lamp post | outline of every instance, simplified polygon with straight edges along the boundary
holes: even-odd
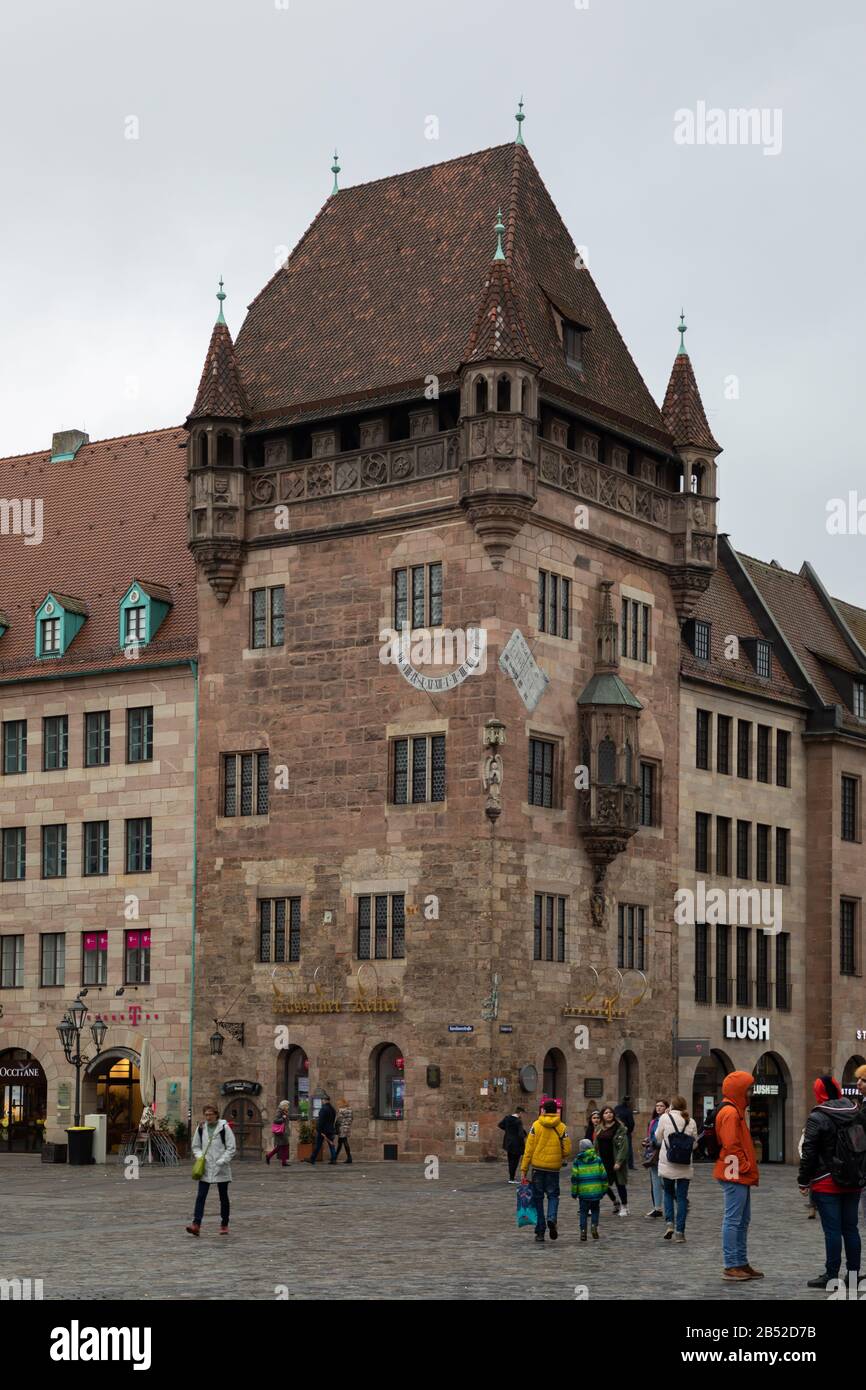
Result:
[[[89,1062],[90,1058],[81,1052],[81,1036],[88,1010],[86,1003],[79,996],[68,1008],[63,1020],[57,1028],[67,1062],[76,1069],[74,1125],[77,1129],[81,1125],[80,1102],[80,1090],[81,1068]],[[98,1054],[101,1050],[107,1030],[105,1023],[100,1020],[92,1024],[90,1032]]]

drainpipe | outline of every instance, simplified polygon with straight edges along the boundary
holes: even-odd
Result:
[[[190,981],[189,1012],[188,1098],[188,1134],[191,1142],[192,1123],[193,1050],[196,967],[197,853],[197,808],[199,705],[198,661],[190,659],[188,663],[193,677],[194,687],[194,735],[193,802],[193,834]]]

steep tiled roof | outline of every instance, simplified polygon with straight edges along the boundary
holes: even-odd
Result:
[[[467,362],[493,358],[518,358],[537,365],[535,354],[527,340],[516,303],[506,261],[498,261],[491,266],[480,304],[477,318],[470,337],[465,359]]]
[[[662,408],[663,418],[677,446],[693,446],[719,452],[721,448],[714,438],[708,424],[691,362],[687,353],[681,351],[675,357]]]
[[[833,602],[855,638],[862,648],[866,651],[866,610],[838,599],[833,599]]]
[[[187,539],[186,433],[179,427],[84,444],[71,462],[50,463],[50,450],[0,460],[0,497],[43,500],[43,538],[40,544],[25,544],[26,536],[10,534],[0,538],[0,607],[9,615],[10,627],[0,641],[0,682],[27,676],[115,666],[128,669],[132,664],[118,649],[118,605],[134,579],[169,590],[173,603],[153,642],[140,654],[139,661],[163,661],[196,654],[196,575]],[[36,662],[34,655],[34,614],[47,593],[72,596],[85,606],[87,617],[64,657]]]
[[[500,204],[506,225],[505,246],[516,308],[529,345],[550,386],[612,418],[628,421],[641,433],[671,447],[665,424],[588,272],[575,266],[576,248],[524,146],[509,144],[341,191],[329,198],[287,261],[252,303],[235,345],[242,381],[255,420],[290,418],[313,402],[337,402],[377,387],[383,393],[436,374],[445,379],[458,370],[479,315],[494,248],[491,224]],[[582,372],[567,367],[550,301],[587,328]]]
[[[209,416],[240,420],[248,415],[248,409],[241,381],[233,343],[228,327],[224,322],[218,321],[214,326],[196,398],[189,419]]]

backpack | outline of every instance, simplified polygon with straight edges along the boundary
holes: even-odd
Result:
[[[725,1106],[733,1103],[725,1098],[718,1106],[708,1112],[700,1138],[703,1143],[705,1153],[710,1160],[717,1160],[721,1155],[721,1145],[718,1137],[716,1125],[720,1111]]]
[[[866,1132],[859,1118],[850,1123],[835,1125],[835,1147],[830,1159],[830,1175],[839,1187],[862,1188],[866,1185]]]
[[[666,1157],[672,1165],[687,1166],[691,1163],[695,1140],[692,1136],[687,1133],[687,1121],[682,1131],[677,1129],[675,1120],[671,1112],[670,1117],[675,1130],[665,1137]]]
[[[205,1127],[203,1123],[199,1125],[198,1140],[200,1147],[204,1144]],[[218,1130],[223,1143],[224,1149],[227,1147],[225,1135],[225,1130],[227,1126],[224,1126]]]

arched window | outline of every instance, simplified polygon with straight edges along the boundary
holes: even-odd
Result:
[[[374,1117],[380,1119],[400,1120],[404,1119],[405,1095],[404,1060],[401,1050],[394,1044],[386,1043],[379,1046],[372,1055],[373,1111]]]
[[[475,412],[479,414],[484,413],[488,410],[488,384],[486,378],[480,376],[476,379],[475,386]]]
[[[548,1051],[545,1056],[543,1066],[543,1091],[542,1104],[544,1099],[555,1099],[560,1106],[562,1117],[565,1118],[567,1077],[565,1058],[559,1049],[554,1048]]]
[[[843,1086],[856,1087],[856,1070],[860,1067],[866,1065],[866,1059],[859,1055],[853,1055],[846,1063],[842,1074],[841,1083]]]
[[[599,744],[597,757],[598,767],[598,783],[604,785],[612,785],[616,780],[616,748],[612,739],[607,735]]]
[[[497,411],[508,412],[511,410],[511,380],[507,375],[503,374],[498,378],[497,385]]]
[[[293,1118],[299,1118],[301,1114],[301,1102],[309,1102],[309,1061],[306,1053],[299,1045],[292,1045],[284,1055],[284,1065],[282,1093],[278,1099],[288,1099],[290,1107],[290,1113]]]
[[[208,439],[205,431],[201,431],[197,437],[196,445],[197,447],[197,458],[198,466],[203,468],[208,466]]]
[[[234,441],[231,435],[223,431],[217,435],[217,456],[216,461],[218,466],[223,467],[231,467],[234,461]]]

